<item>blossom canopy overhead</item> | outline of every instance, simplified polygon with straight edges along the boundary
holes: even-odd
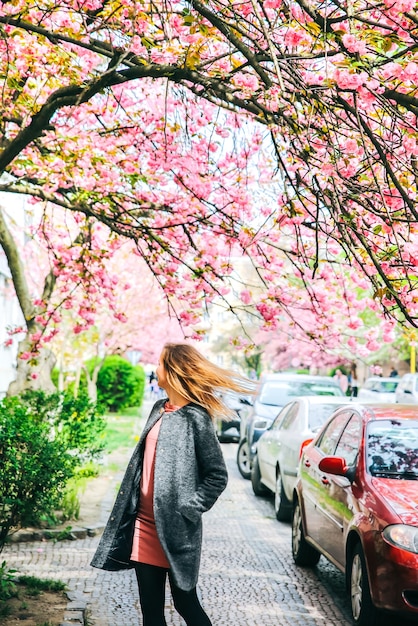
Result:
[[[97,220],[116,235],[131,238],[169,297],[186,300],[190,308],[182,313],[185,322],[195,322],[205,300],[226,298],[234,277],[232,258],[246,254],[255,268],[264,292],[234,282],[243,307],[255,304],[259,315],[273,328],[281,314],[302,309],[314,318],[309,332],[322,334],[330,323],[330,292],[344,304],[333,308],[349,320],[354,311],[371,308],[410,326],[418,326],[418,212],[417,208],[418,108],[417,14],[413,0],[324,3],[314,0],[221,0],[151,3],[134,0],[9,0],[0,5],[0,62],[2,81],[0,131],[0,190],[25,194],[72,211],[86,242]],[[372,298],[356,299],[356,295],[371,284]]]

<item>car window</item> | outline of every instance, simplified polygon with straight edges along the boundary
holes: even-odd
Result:
[[[358,415],[354,414],[345,427],[339,440],[334,452],[336,456],[344,458],[348,466],[353,466],[357,458],[360,444],[361,430],[361,421]]]
[[[280,425],[280,430],[285,430],[289,428],[295,421],[298,417],[300,404],[297,402],[295,402],[287,413],[282,422]]]
[[[344,395],[340,388],[338,384],[336,385],[332,382],[328,384],[327,382],[307,382],[301,383],[294,389],[293,395],[309,395],[332,396],[339,396]]]
[[[339,404],[313,404],[309,407],[308,416],[308,425],[310,430],[314,432],[324,425],[325,423],[335,410],[336,411],[341,405]]]
[[[387,475],[414,479],[418,478],[418,420],[388,420],[370,422],[367,429],[366,448],[366,459],[368,471],[373,475]]]
[[[273,406],[282,406],[286,404],[289,400],[289,383],[284,382],[268,382],[264,383],[262,387],[259,395],[258,400],[261,404]]]
[[[271,427],[272,430],[276,430],[280,428],[283,421],[286,417],[287,414],[290,410],[293,407],[294,403],[289,403],[279,412],[273,423]]]
[[[398,385],[398,381],[378,381],[376,388],[377,392],[390,393],[394,393]]]
[[[343,412],[338,415],[330,422],[322,433],[316,444],[316,446],[322,451],[324,455],[333,455],[337,444],[339,440],[344,426],[352,413],[350,412]]]

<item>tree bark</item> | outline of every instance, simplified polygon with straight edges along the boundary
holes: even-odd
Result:
[[[54,393],[56,390],[51,378],[51,374],[56,361],[55,356],[50,349],[42,348],[34,362],[29,360],[25,361],[19,358],[17,362],[16,379],[10,383],[7,393],[8,396],[18,395],[28,390],[41,390],[48,393]],[[28,351],[32,345],[28,334],[19,344],[18,349],[18,354]]]
[[[6,220],[4,208],[0,207],[0,245],[4,250],[12,276],[16,294],[26,325],[27,332],[25,338],[19,342],[16,374],[16,378],[9,386],[7,395],[17,395],[26,390],[42,390],[51,393],[56,390],[52,382],[51,375],[56,359],[52,352],[44,347],[40,349],[36,359],[21,360],[18,355],[33,351],[33,345],[30,338],[32,334],[43,329],[35,320],[37,315],[45,311],[45,307],[38,307],[34,306],[26,278],[24,266],[15,240]],[[55,284],[55,276],[50,272],[45,278],[42,298],[45,303],[49,301]]]

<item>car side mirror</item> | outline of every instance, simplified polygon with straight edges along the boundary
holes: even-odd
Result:
[[[356,469],[355,465],[351,466],[347,466],[345,459],[341,457],[329,456],[323,458],[320,462],[318,466],[321,471],[331,474],[344,477],[352,483],[353,483],[355,479]]]
[[[348,468],[345,461],[342,457],[329,456],[322,458],[319,463],[319,467],[320,471],[338,476],[342,476],[346,477]]]

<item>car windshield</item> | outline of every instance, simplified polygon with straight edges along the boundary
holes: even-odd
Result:
[[[297,396],[314,395],[342,396],[343,394],[339,386],[317,381],[308,382],[296,381],[276,381],[272,382],[266,382],[262,387],[260,395],[258,399],[261,404],[276,406],[283,406]]]
[[[372,389],[375,391],[383,393],[393,393],[395,392],[398,385],[399,381],[376,381],[378,382],[373,383]]]
[[[411,479],[418,479],[418,420],[387,419],[370,422],[368,426],[367,437],[367,466],[370,473],[374,476]]]

